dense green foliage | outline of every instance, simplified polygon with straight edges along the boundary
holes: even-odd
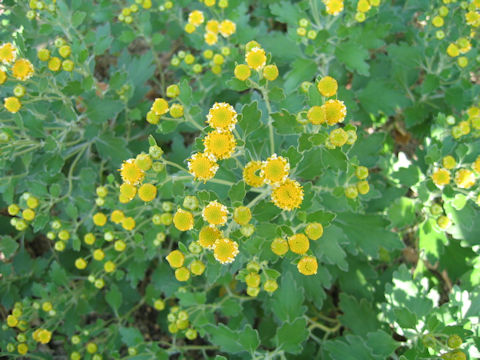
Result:
[[[35,359],[307,359],[352,360],[475,359],[480,357],[480,68],[479,39],[480,1],[428,0],[182,0],[174,1],[152,0],[5,0],[0,3],[0,291],[0,357]]]

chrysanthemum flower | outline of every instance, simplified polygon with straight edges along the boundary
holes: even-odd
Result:
[[[7,77],[7,76],[6,72],[0,69],[0,85],[1,85],[6,81]]]
[[[338,84],[336,80],[333,78],[329,76],[325,76],[318,82],[317,87],[319,91],[322,95],[326,97],[330,97],[334,96],[337,92],[338,88]]]
[[[15,47],[12,43],[5,43],[0,46],[0,61],[7,65],[12,63],[16,58],[17,53],[17,49]]]
[[[199,233],[199,238],[198,242],[203,248],[212,249],[214,248],[214,244],[216,240],[222,238],[222,232],[217,228],[213,226],[209,225],[207,225],[202,228]]]
[[[265,184],[264,183],[264,177],[261,171],[262,167],[262,162],[258,161],[249,161],[251,162],[247,163],[243,171],[243,178],[246,184],[251,186],[254,187],[260,187]]]
[[[236,24],[230,20],[227,19],[227,20],[222,21],[220,24],[219,30],[220,34],[224,37],[228,37],[235,33],[236,29]]]
[[[232,263],[235,259],[239,252],[238,248],[238,244],[236,242],[226,238],[221,239],[217,239],[214,244],[214,256],[216,260],[222,264]]]
[[[272,192],[272,200],[276,206],[282,209],[289,211],[299,207],[302,203],[304,194],[302,186],[295,180],[287,179],[285,182],[275,187]]]
[[[273,240],[271,244],[271,249],[273,253],[279,256],[282,256],[287,253],[289,248],[288,243],[285,239],[278,237]]]
[[[337,100],[329,100],[322,106],[324,107],[326,120],[329,125],[333,125],[337,123],[343,122],[346,116],[347,112],[346,106],[344,105],[343,101]]]
[[[12,75],[19,80],[24,81],[28,79],[32,76],[34,72],[34,68],[32,64],[29,60],[25,59],[19,59],[13,64],[12,69]]]
[[[467,24],[474,27],[479,27],[480,25],[480,13],[479,13],[475,11],[470,11],[465,14],[465,19]]]
[[[189,171],[196,179],[206,181],[214,177],[219,167],[214,156],[210,154],[202,153],[195,153],[188,161],[188,167]]]
[[[174,225],[178,230],[183,231],[187,231],[192,229],[194,224],[194,219],[192,213],[189,212],[182,209],[178,209],[175,214],[173,218],[173,221]]]
[[[457,186],[461,188],[468,189],[473,186],[475,185],[475,177],[474,173],[470,170],[466,169],[461,169],[456,172],[455,177],[455,182]]]
[[[313,240],[317,240],[321,237],[322,237],[324,230],[322,224],[317,222],[312,222],[314,223],[309,223],[305,229],[305,233],[308,237],[309,239]]]
[[[218,39],[218,38],[217,34],[209,31],[207,31],[206,33],[205,31],[204,37],[205,43],[209,45],[213,45],[217,43]]]
[[[162,115],[167,113],[169,109],[169,107],[168,103],[165,99],[161,98],[157,98],[152,105],[151,110],[156,115]]]
[[[300,273],[304,275],[313,275],[317,273],[318,265],[316,258],[312,256],[305,256],[297,263],[297,268]]]
[[[220,25],[218,21],[216,20],[209,20],[206,24],[206,26],[205,27],[208,32],[211,32],[215,34],[218,34]]]
[[[203,12],[198,10],[193,10],[189,15],[188,19],[188,23],[189,23],[197,27],[197,26],[201,25],[204,21],[204,17]]]
[[[290,167],[288,160],[281,156],[276,156],[278,155],[274,154],[263,162],[262,167],[261,174],[264,178],[265,183],[272,185],[283,182],[287,177],[289,175]]]
[[[255,47],[248,52],[246,54],[245,60],[249,67],[253,69],[254,70],[258,70],[262,69],[265,65],[267,60],[265,51],[263,49],[258,47]]]
[[[223,103],[216,103],[211,107],[207,116],[207,123],[213,128],[219,131],[233,131],[234,127],[237,122],[237,113],[233,107],[230,104],[221,102]]]
[[[456,165],[456,161],[454,157],[450,155],[446,155],[442,160],[442,164],[445,169],[453,169]]]
[[[326,120],[325,107],[321,106],[313,106],[308,110],[307,114],[307,118],[310,123],[314,125],[318,125],[323,124]]]
[[[152,184],[143,184],[138,190],[138,194],[141,200],[145,201],[143,202],[148,202],[153,200],[156,196],[157,192],[157,188]]]
[[[4,99],[4,106],[8,112],[15,113],[19,111],[22,105],[20,101],[17,97],[9,97]]]
[[[243,64],[240,64],[236,66],[234,70],[234,74],[236,78],[242,81],[244,81],[249,78],[251,74],[251,70],[250,69],[247,65]]]
[[[225,205],[220,204],[217,200],[209,202],[202,211],[202,216],[205,221],[212,225],[222,225],[226,223],[228,214],[228,211]]]
[[[288,243],[291,251],[298,254],[304,254],[308,251],[309,247],[309,241],[306,235],[302,234],[297,234],[290,236],[288,239]]]
[[[234,137],[231,132],[224,132],[212,131],[206,135],[203,141],[205,148],[205,153],[212,154],[215,158],[219,160],[229,158],[231,157],[235,149],[236,142]]]
[[[338,147],[340,147],[344,145],[348,140],[348,135],[342,128],[338,128],[331,131],[329,135],[329,139],[330,143]]]
[[[241,225],[245,225],[249,223],[252,218],[252,214],[251,213],[250,208],[249,208],[245,206],[240,206],[234,209],[233,218],[235,222]]]
[[[475,161],[473,165],[473,169],[478,173],[480,173],[480,156],[478,156]]]
[[[343,0],[324,0],[324,2],[326,6],[326,11],[328,14],[336,16],[337,15],[341,12],[342,12],[344,8],[344,4]]]
[[[432,179],[433,181],[436,185],[441,186],[446,185],[450,183],[450,174],[448,170],[442,168],[437,170],[432,174]]]
[[[166,259],[169,263],[169,265],[173,268],[179,268],[183,266],[185,260],[185,256],[184,255],[181,251],[177,250],[174,250],[167,255]]]
[[[110,218],[110,219],[113,223],[118,224],[125,218],[123,211],[119,210],[115,210],[111,213]]]
[[[129,159],[124,162],[119,170],[123,181],[128,184],[133,185],[137,185],[142,182],[145,175],[144,171],[139,167],[135,163],[135,159]]]
[[[135,196],[137,192],[137,188],[135,186],[128,183],[122,183],[124,184],[120,185],[120,195],[124,197],[129,200],[132,200]]]

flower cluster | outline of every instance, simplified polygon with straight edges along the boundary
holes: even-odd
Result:
[[[61,69],[67,72],[72,72],[75,65],[73,61],[69,58],[72,53],[70,45],[67,44],[64,39],[60,38],[56,38],[54,44],[59,56],[52,56],[51,51],[47,48],[43,48],[38,50],[37,55],[38,59],[43,62],[47,62],[47,66],[50,71],[55,72],[60,71]]]
[[[323,227],[321,223],[315,222],[307,224],[303,233],[297,233],[291,236],[286,240],[280,237],[274,239],[271,244],[271,248],[272,252],[279,256],[285,255],[289,250],[294,253],[302,256],[297,264],[297,268],[300,273],[304,275],[312,275],[316,274],[318,267],[317,259],[312,255],[309,254],[310,244],[309,240],[315,241],[323,236]]]
[[[270,294],[274,292],[278,289],[278,284],[276,278],[281,274],[275,270],[266,268],[266,262],[259,263],[255,260],[251,260],[251,261],[247,263],[246,268],[239,271],[238,276],[237,274],[236,279],[243,281],[247,286],[246,292],[248,296],[255,297],[260,293],[260,286],[263,282],[263,288],[266,292]]]
[[[193,154],[188,161],[188,171],[198,180],[206,181],[212,179],[215,175],[219,167],[217,161],[230,158],[233,154],[236,144],[235,138],[232,132],[237,122],[237,113],[233,107],[227,103],[216,103],[210,108],[206,122],[213,130],[207,134],[203,140],[204,148],[203,152]]]
[[[344,9],[344,1],[342,0],[322,0],[325,5],[327,14],[336,16],[340,14]]]
[[[170,308],[170,311],[167,317],[168,323],[168,329],[170,333],[175,334],[183,333],[188,340],[195,340],[198,335],[197,330],[193,328],[193,327],[189,320],[189,316],[186,310],[181,310],[179,306],[174,306]]]
[[[11,225],[14,226],[17,231],[25,231],[35,218],[36,216],[36,210],[40,203],[38,198],[28,193],[25,193],[21,196],[19,204],[10,204],[8,207],[8,214],[13,217],[10,220]]]
[[[184,108],[181,103],[177,103],[169,104],[168,101],[163,98],[156,98],[153,103],[149,111],[146,116],[146,120],[151,124],[158,124],[162,116],[167,115],[165,114],[170,113],[170,116],[174,119],[178,119],[184,116]],[[180,89],[178,85],[172,84],[167,87],[166,92],[167,97],[174,99],[178,98],[180,94]]]
[[[355,170],[355,176],[359,181],[355,184],[351,184],[346,186],[344,190],[345,196],[350,199],[354,199],[358,197],[359,194],[363,195],[367,194],[370,190],[370,186],[367,180],[366,180],[369,174],[368,168],[364,166],[357,166]]]
[[[355,20],[359,22],[363,22],[366,18],[366,14],[373,8],[371,7],[376,7],[380,6],[381,0],[358,0],[356,9],[357,11],[355,15]]]
[[[195,32],[198,27],[205,23],[205,27],[204,38],[205,43],[211,46],[217,44],[219,39],[218,35],[220,34],[222,37],[227,38],[234,34],[236,31],[236,24],[232,21],[228,19],[219,20],[213,19],[209,20],[205,22],[205,17],[203,12],[199,10],[195,10],[190,12],[188,16],[188,21],[184,28],[186,32],[190,34]]]
[[[278,77],[279,73],[277,66],[273,64],[266,65],[267,61],[267,56],[265,50],[255,41],[251,41],[246,44],[245,64],[240,64],[235,67],[234,74],[237,79],[243,81],[249,79],[252,74],[252,70],[258,72],[259,77],[270,81],[274,81]]]

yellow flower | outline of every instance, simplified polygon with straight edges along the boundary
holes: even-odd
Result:
[[[156,115],[162,115],[167,113],[169,109],[169,107],[168,103],[165,99],[161,98],[156,98],[154,102],[151,107],[151,111]]]
[[[135,228],[136,224],[135,219],[134,221],[133,217],[125,217],[122,221],[121,223],[123,228],[126,230],[132,230]]]
[[[263,49],[258,47],[255,47],[248,52],[246,54],[245,60],[249,67],[254,70],[258,70],[262,69],[265,65],[267,60],[265,52]]]
[[[222,102],[223,103],[216,103],[211,107],[207,116],[207,123],[213,128],[219,131],[233,131],[234,127],[237,122],[237,113],[233,107],[230,104]]]
[[[195,10],[190,13],[188,18],[188,22],[196,27],[200,25],[204,22],[204,17],[203,12],[198,10]]]
[[[252,217],[252,216],[251,212],[249,208],[245,206],[240,206],[234,209],[233,218],[235,222],[241,225],[245,225],[248,224]]]
[[[290,169],[290,165],[288,162],[288,160],[281,156],[276,156],[278,155],[274,154],[262,163],[261,175],[264,177],[264,182],[271,185],[280,183],[285,181],[289,174]]]
[[[141,200],[145,201],[143,202],[148,202],[153,200],[156,196],[157,192],[157,188],[152,184],[143,184],[138,190],[138,194]]]
[[[4,106],[6,109],[7,110],[12,113],[15,113],[19,111],[22,105],[19,99],[15,97],[9,97],[4,99]]]
[[[346,106],[344,105],[343,101],[337,100],[328,100],[323,106],[324,108],[326,120],[329,125],[333,125],[340,122],[343,122],[346,116],[347,112]]]
[[[206,135],[203,141],[205,148],[205,152],[212,155],[219,160],[229,158],[231,157],[235,149],[236,143],[234,136],[231,132],[226,132],[212,131]]]
[[[169,265],[173,268],[179,268],[183,266],[185,258],[184,254],[180,251],[179,250],[175,250],[171,252],[170,252],[166,259],[169,263]]]
[[[473,165],[473,169],[478,173],[480,173],[480,156],[478,156]]]
[[[0,69],[0,85],[4,84],[7,78],[7,76],[6,72]]]
[[[470,41],[467,38],[463,37],[464,38],[459,38],[456,43],[459,49],[460,54],[464,54],[470,51],[472,46]]]
[[[213,32],[211,33],[217,34],[219,31],[219,27],[220,25],[218,21],[216,20],[209,20],[206,24],[205,29],[209,32]]]
[[[82,258],[77,258],[75,262],[75,267],[81,270],[85,269],[87,266],[87,262]]]
[[[236,66],[234,70],[234,74],[236,78],[242,81],[244,81],[249,78],[251,74],[251,70],[250,69],[247,65],[243,64],[240,64]]]
[[[26,59],[19,59],[13,64],[12,69],[12,75],[19,80],[24,81],[28,79],[32,76],[34,72],[34,68],[30,61]]]
[[[140,155],[139,153],[135,159],[135,165],[137,166],[144,171],[148,171],[152,166],[152,160],[151,156],[147,154],[141,153]]]
[[[309,239],[314,240],[318,240],[323,234],[323,225],[317,222],[313,222],[313,223],[308,224],[305,230],[305,232]]]
[[[246,165],[243,171],[243,178],[246,184],[251,186],[254,187],[260,187],[265,184],[264,183],[264,177],[262,173],[261,172],[262,166],[262,162],[253,160],[246,164]]]
[[[439,28],[437,27],[442,27],[444,25],[444,21],[443,17],[439,16],[435,16],[432,20],[432,22],[433,26]]]
[[[285,240],[281,238],[276,238],[272,241],[271,245],[271,249],[273,253],[279,256],[281,256],[288,252],[288,248],[289,250],[288,242]]]
[[[342,146],[346,143],[348,139],[348,135],[342,128],[338,128],[331,131],[329,135],[329,139],[330,143],[338,147]]]
[[[289,211],[299,207],[302,203],[304,194],[302,186],[295,180],[288,179],[283,183],[275,187],[272,192],[272,200],[276,206],[282,209]]]
[[[471,26],[476,27],[480,26],[480,13],[479,13],[475,11],[470,11],[465,14],[465,19],[467,24]]]
[[[213,249],[215,241],[223,236],[222,232],[217,228],[213,226],[209,225],[210,226],[205,226],[200,230],[198,243],[204,248],[211,249]]]
[[[363,180],[364,181],[359,181],[356,186],[357,187],[357,191],[361,194],[364,195],[368,193],[370,189],[369,183],[367,181]]]
[[[206,181],[214,177],[219,167],[214,156],[210,154],[200,153],[195,153],[188,161],[188,170],[196,179]]]
[[[104,259],[105,255],[104,251],[101,249],[95,249],[93,253],[93,258],[97,261],[102,261]]]
[[[337,92],[338,88],[338,84],[336,80],[333,78],[329,76],[325,76],[318,82],[317,86],[318,90],[322,95],[326,97],[330,97],[334,96]]]
[[[447,54],[451,57],[455,57],[459,55],[460,54],[460,50],[459,50],[458,46],[452,43],[448,46],[447,50]]]
[[[52,57],[48,62],[48,68],[52,71],[57,71],[60,69],[61,65],[61,60],[57,57]]]
[[[312,106],[307,113],[307,118],[311,124],[315,125],[319,125],[324,123],[326,120],[325,107],[321,106]]]
[[[12,328],[17,326],[18,322],[18,318],[13,315],[8,315],[7,318],[7,325]]]
[[[450,180],[450,174],[448,170],[442,168],[437,170],[432,174],[432,179],[435,184],[439,186],[445,185],[449,184]]]
[[[184,28],[185,31],[190,34],[193,33],[196,29],[196,28],[193,24],[189,23],[187,23]]]
[[[450,155],[446,155],[442,160],[443,167],[446,169],[453,169],[456,165],[456,161],[454,157]]]
[[[96,240],[95,236],[91,233],[87,233],[87,235],[86,233],[84,237],[84,241],[87,245],[91,245],[94,244]]]
[[[359,0],[357,4],[357,11],[364,13],[369,11],[371,7],[371,6],[368,0]]]
[[[202,216],[205,221],[212,225],[222,225],[226,223],[228,214],[228,211],[225,205],[220,204],[217,200],[210,202],[202,211]]]
[[[218,39],[218,37],[215,33],[208,31],[206,33],[205,31],[204,37],[205,43],[209,45],[213,45],[217,43]]]
[[[475,185],[475,178],[474,174],[471,170],[465,169],[461,169],[456,172],[455,177],[455,182],[457,186],[461,188],[468,189],[473,186]]]
[[[228,37],[235,33],[236,31],[236,24],[233,22],[229,20],[225,20],[220,23],[219,31],[220,33],[223,37]]]
[[[7,65],[12,63],[16,58],[17,53],[17,49],[15,47],[12,43],[5,43],[0,46],[0,61]]]
[[[127,202],[135,197],[137,190],[138,189],[134,186],[128,183],[123,183],[120,187],[120,195],[124,197],[128,200]]]
[[[25,355],[28,351],[28,345],[24,343],[21,343],[17,345],[17,350],[20,355]]]
[[[178,281],[182,281],[183,282],[188,281],[188,280],[190,277],[190,271],[185,267],[181,267],[175,270],[175,276]]]
[[[274,64],[264,66],[263,73],[264,78],[270,81],[274,81],[278,76],[279,74],[278,67]]]
[[[183,231],[187,231],[192,229],[194,224],[194,219],[192,213],[189,212],[182,209],[178,209],[175,214],[173,218],[173,221],[174,225],[178,230]]]
[[[336,16],[337,15],[344,9],[344,5],[343,0],[324,0],[324,2],[326,6],[326,10],[328,14]]]
[[[194,260],[190,265],[189,267],[191,272],[195,275],[199,276],[203,274],[205,270],[205,265],[202,261],[198,260]]]
[[[105,272],[110,273],[114,271],[115,271],[116,267],[116,266],[113,261],[108,261],[104,264],[104,268]]]
[[[304,275],[312,275],[317,273],[318,265],[316,258],[312,256],[305,256],[297,263],[297,268],[300,273]]]
[[[119,170],[123,181],[128,184],[132,185],[136,185],[142,182],[145,175],[144,171],[139,167],[135,163],[135,159],[129,159],[124,162]]]
[[[217,239],[214,244],[214,256],[216,260],[222,264],[232,263],[239,252],[237,243],[227,238]]]
[[[97,212],[97,213],[93,215],[93,221],[95,225],[99,226],[103,226],[106,224],[107,218],[103,213],[99,212]]]
[[[297,234],[293,235],[288,238],[288,243],[291,251],[298,254],[304,254],[308,251],[309,247],[309,241],[307,237],[303,234]]]

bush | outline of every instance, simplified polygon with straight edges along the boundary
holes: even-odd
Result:
[[[1,193],[0,283],[1,305],[0,355],[7,358],[52,359],[404,359],[473,359],[479,357],[480,262],[479,191],[480,163],[480,102],[478,36],[480,1],[280,0],[125,1],[5,0],[0,7],[2,42],[0,46],[0,88],[3,104],[0,111]]]

